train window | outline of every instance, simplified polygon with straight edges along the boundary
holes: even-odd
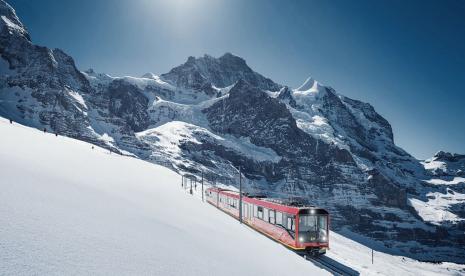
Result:
[[[319,237],[321,241],[325,242],[327,241],[328,227],[328,217],[326,216],[319,216],[318,221],[319,233]]]
[[[275,224],[275,211],[273,210],[269,210],[269,223],[274,224]]]
[[[275,221],[276,219],[276,224],[283,225],[283,216],[281,212],[276,212],[276,217]]]
[[[269,209],[265,208],[264,207],[264,211],[263,220],[267,222],[268,222],[269,213]]]
[[[289,230],[295,231],[295,219],[290,216],[287,216],[287,223],[286,228]]]
[[[319,216],[318,223],[318,227],[321,229],[326,231],[327,229],[327,217],[325,216]]]
[[[263,219],[263,207],[259,206],[258,207],[258,218]]]
[[[253,205],[253,215],[254,217],[258,217],[258,207],[255,205]]]

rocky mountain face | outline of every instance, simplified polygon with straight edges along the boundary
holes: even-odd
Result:
[[[215,133],[231,135],[237,137],[248,137],[251,143],[257,146],[272,149],[281,158],[272,171],[262,173],[259,178],[263,177],[268,182],[275,182],[285,178],[287,173],[291,170],[298,172],[298,168],[302,167],[313,174],[308,180],[317,185],[328,181],[327,176],[332,176],[331,182],[340,181],[346,181],[344,174],[332,167],[340,165],[357,169],[355,162],[348,151],[326,143],[321,143],[298,127],[296,122],[288,108],[278,99],[269,96],[265,92],[240,79],[229,92],[229,96],[203,110],[210,127]],[[244,168],[244,175],[252,179],[258,172],[248,168],[246,164],[242,164],[241,160],[237,160],[235,165]],[[299,173],[298,178],[305,177]]]
[[[438,151],[432,158],[428,159],[423,162],[425,168],[428,172],[428,174],[434,177],[442,177],[445,181],[447,177],[465,177],[465,155],[461,154],[456,154],[442,151]]]
[[[281,88],[281,85],[275,83],[271,80],[253,71],[242,58],[235,56],[230,53],[227,53],[219,58],[215,58],[208,55],[200,58],[189,57],[186,63],[174,68],[170,72],[161,75],[161,77],[178,87],[191,89],[204,92],[208,94],[212,94],[217,91],[213,87],[227,87],[240,80],[244,80],[254,86],[264,90],[275,91]]]
[[[438,220],[443,220],[454,221],[459,220],[465,216],[465,186],[465,155],[439,151],[433,157],[421,162],[424,166],[427,172],[427,177],[423,181],[425,185],[429,185],[429,190],[426,203],[422,202],[414,202],[422,207],[424,215],[424,219],[433,223],[438,223]]]
[[[91,70],[82,72],[77,69],[72,58],[59,49],[53,50],[33,44],[26,29],[8,4],[0,0],[0,115],[21,123],[94,143],[119,153],[129,155],[169,167],[181,173],[199,177],[202,172],[210,183],[237,185],[239,166],[243,174],[245,191],[251,193],[258,192],[281,198],[295,198],[330,209],[334,229],[344,234],[363,240],[364,236],[374,240],[387,251],[427,260],[444,260],[462,262],[465,251],[464,225],[465,215],[463,207],[465,200],[463,155],[439,153],[430,160],[419,161],[395,145],[391,125],[368,104],[348,98],[310,78],[296,90],[279,84],[253,71],[243,59],[228,53],[218,58],[207,55],[199,58],[189,57],[185,63],[160,76],[149,73],[140,78],[130,77],[114,77]]]

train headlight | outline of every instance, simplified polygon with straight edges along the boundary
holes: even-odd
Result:
[[[304,238],[302,237],[300,237],[299,240],[300,242],[304,242]]]
[[[321,239],[322,241],[326,241],[327,239],[326,235],[325,237],[324,235]]]

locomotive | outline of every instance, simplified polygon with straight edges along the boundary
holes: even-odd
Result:
[[[325,254],[329,246],[329,213],[324,209],[313,206],[298,205],[293,203],[259,196],[242,195],[242,221],[253,229],[282,244],[292,250],[304,256],[314,256]],[[234,191],[213,187],[209,187],[205,192],[207,202],[237,219],[239,219],[239,206],[240,194]]]

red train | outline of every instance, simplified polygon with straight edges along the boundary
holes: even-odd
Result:
[[[311,206],[295,206],[282,202],[261,197],[242,196],[242,218],[244,223],[272,239],[303,255],[318,255],[326,253],[326,249],[329,248],[329,213],[324,209]],[[205,191],[207,202],[239,220],[239,193],[233,191],[211,187]]]

